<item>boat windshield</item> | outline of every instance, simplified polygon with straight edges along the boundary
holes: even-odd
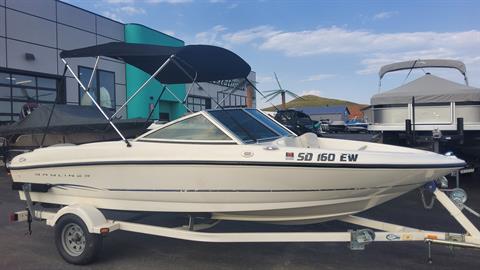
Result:
[[[231,141],[231,139],[222,131],[218,128],[202,115],[197,115],[172,124],[152,132],[143,137],[146,139],[179,140],[211,141]]]
[[[289,131],[276,123],[260,112],[254,109],[229,109],[225,110],[221,110],[209,111],[209,114],[213,116],[217,120],[227,128],[245,143],[254,143],[278,139],[278,138],[292,135]]]

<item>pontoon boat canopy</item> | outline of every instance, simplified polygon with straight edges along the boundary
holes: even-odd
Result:
[[[402,70],[407,70],[415,68],[425,68],[429,67],[438,68],[453,68],[459,70],[463,76],[466,76],[466,68],[464,63],[460,61],[455,60],[437,59],[420,59],[414,60],[409,61],[399,62],[383,66],[379,72],[380,81],[386,73]]]
[[[154,45],[116,42],[60,52],[61,58],[92,57],[103,56],[121,60],[142,70],[151,75],[174,54],[175,63],[170,62],[155,78],[164,84],[191,83],[193,78],[198,82],[206,82],[242,78],[246,78],[251,71],[251,67],[240,57],[234,53],[226,49],[214,46],[206,45],[191,45],[180,47],[174,47]],[[188,75],[180,69],[183,68],[188,74]]]
[[[371,105],[402,104],[406,104],[411,103],[413,97],[415,97],[415,102],[420,103],[461,102],[480,101],[480,89],[453,82],[430,74],[427,74],[419,78],[406,84],[388,91],[374,95],[371,99]]]

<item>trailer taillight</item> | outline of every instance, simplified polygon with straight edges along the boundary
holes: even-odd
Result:
[[[109,228],[101,228],[100,230],[100,234],[103,235],[105,235],[109,233]]]
[[[10,213],[9,217],[9,221],[11,222],[15,222],[18,221],[18,214],[16,213]]]

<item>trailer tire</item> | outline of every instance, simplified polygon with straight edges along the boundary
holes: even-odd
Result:
[[[77,265],[84,265],[93,262],[102,248],[102,235],[90,233],[82,219],[75,215],[71,214],[66,214],[58,220],[55,226],[55,241],[58,252],[66,262]]]

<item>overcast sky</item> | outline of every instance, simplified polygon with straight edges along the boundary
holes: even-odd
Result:
[[[382,65],[398,61],[431,58],[459,59],[465,62],[471,85],[480,86],[480,1],[390,1],[293,1],[255,0],[245,1],[209,0],[67,0],[73,4],[125,23],[140,23],[184,40],[188,44],[213,44],[231,49],[245,59],[257,73],[258,87],[262,90],[277,89],[272,72],[278,74],[283,87],[293,91],[300,95],[313,94],[331,98],[338,98],[368,104],[371,96],[378,92],[378,70]],[[422,75],[424,70],[413,72],[406,81],[406,71],[385,77],[382,89],[386,90]],[[456,71],[426,70],[459,82],[463,81],[462,76]],[[263,107],[264,102],[258,98],[259,107]]]

